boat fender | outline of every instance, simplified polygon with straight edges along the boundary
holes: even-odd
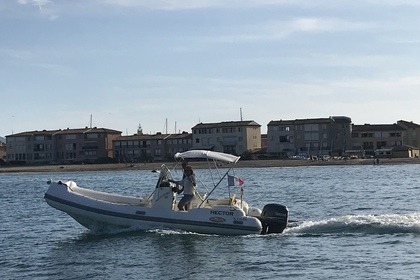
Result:
[[[258,217],[261,216],[262,212],[260,209],[254,207],[250,207],[248,210],[248,216]]]

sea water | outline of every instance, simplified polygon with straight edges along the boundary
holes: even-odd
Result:
[[[156,174],[149,171],[80,172],[0,174],[0,242],[0,279],[420,279],[420,165],[374,165],[368,166],[328,166],[306,167],[252,168],[235,169],[235,174],[245,180],[244,197],[251,205],[262,208],[266,203],[278,203],[288,205],[290,224],[283,234],[238,236],[218,236],[166,230],[95,233],[84,228],[67,215],[47,205],[42,197],[48,187],[47,180],[74,180],[81,186],[104,191],[135,195],[150,194],[155,186]],[[227,188],[221,185],[216,192],[228,192]]]

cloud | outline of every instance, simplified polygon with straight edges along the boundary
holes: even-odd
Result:
[[[245,42],[274,41],[283,40],[293,35],[305,33],[309,34],[318,33],[346,32],[357,31],[367,32],[377,27],[377,24],[371,22],[359,21],[351,21],[338,18],[301,17],[292,18],[292,19],[268,21],[252,25],[241,26],[240,28],[233,28],[230,30],[230,34],[219,36],[215,41],[230,43]]]
[[[31,6],[38,9],[41,16],[45,17],[52,21],[57,19],[58,18],[58,14],[55,8],[55,4],[53,1],[49,0],[17,0],[17,3],[22,6]]]
[[[232,0],[228,1],[224,0],[96,0],[98,4],[105,4],[113,7],[132,8],[145,8],[155,10],[179,10],[202,9],[214,8],[217,9],[223,8],[234,9],[241,9],[272,6],[284,6],[305,8],[322,6],[332,8],[345,9],[345,7],[366,7],[366,5],[375,6],[388,6],[392,7],[401,6],[419,6],[420,4],[417,0],[357,0],[353,1],[337,0],[320,0],[316,1],[310,0]]]

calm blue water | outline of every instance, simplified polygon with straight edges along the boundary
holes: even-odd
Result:
[[[48,206],[42,198],[47,188],[46,180],[75,180],[79,185],[101,190],[129,194],[146,194],[154,188],[156,174],[144,171],[66,173],[0,174],[0,212],[1,222],[0,279],[281,279],[420,279],[420,165],[300,167],[287,168],[237,169],[235,173],[245,179],[245,197],[250,204],[261,208],[270,201],[289,205],[291,225],[282,235],[250,236],[235,237],[203,235],[171,231],[131,232],[117,232],[106,234],[95,234],[85,229],[65,214]]]

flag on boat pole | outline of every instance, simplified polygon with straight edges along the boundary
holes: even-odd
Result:
[[[236,176],[230,175],[228,175],[228,184],[229,188],[231,186],[242,186],[244,184],[244,180],[241,178]]]

